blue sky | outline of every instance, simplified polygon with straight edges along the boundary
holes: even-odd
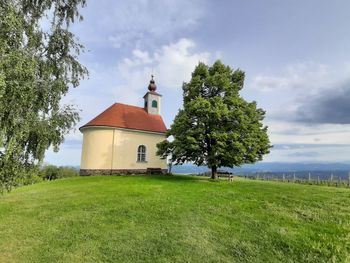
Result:
[[[59,165],[79,165],[82,140],[78,127],[86,123],[115,102],[140,105],[153,71],[159,92],[163,95],[162,117],[169,128],[182,102],[182,82],[189,80],[192,71],[199,61],[212,64],[217,58],[234,68],[240,68],[246,72],[246,80],[242,95],[248,100],[254,100],[267,112],[265,122],[269,127],[269,135],[274,148],[264,161],[295,162],[350,162],[350,15],[350,2],[345,0],[321,1],[274,0],[256,1],[249,0],[189,1],[181,0],[149,1],[145,0],[125,1],[100,0],[87,2],[87,7],[81,10],[85,21],[74,24],[72,29],[86,47],[86,51],[81,57],[81,62],[90,70],[90,76],[64,98],[64,103],[75,103],[81,111],[81,121],[73,132],[68,134],[58,153],[48,152],[44,161]]]

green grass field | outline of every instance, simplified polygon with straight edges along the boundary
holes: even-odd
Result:
[[[226,181],[214,182],[204,178],[185,176],[139,176],[135,177],[111,176],[109,177],[81,177],[45,182],[30,186],[22,187],[0,197],[0,262],[176,262],[350,262],[350,190],[326,187],[237,179],[232,183]]]

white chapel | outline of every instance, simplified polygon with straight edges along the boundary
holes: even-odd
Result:
[[[163,96],[156,92],[157,88],[152,76],[147,92],[144,96],[144,106],[140,107],[118,103],[113,104],[103,112],[86,124],[79,128],[83,135],[83,141],[80,170],[80,175],[105,174],[103,175],[116,174],[160,173],[167,173],[167,164],[165,159],[161,159],[156,153],[157,149],[156,144],[166,139],[165,133],[167,129],[161,116],[161,97]]]

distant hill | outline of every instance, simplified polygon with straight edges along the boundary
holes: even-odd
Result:
[[[236,174],[240,174],[244,175],[258,173],[287,174],[291,174],[295,173],[299,176],[306,176],[309,172],[315,175],[319,175],[322,177],[329,176],[332,174],[335,176],[341,176],[342,178],[346,178],[350,169],[350,164],[346,163],[303,163],[263,162],[250,165],[243,165],[242,167],[232,168],[221,168],[220,170],[231,172]],[[202,173],[209,172],[208,168],[204,166],[197,167],[197,166],[190,164],[184,165],[177,165],[173,166],[172,171],[173,173],[186,174],[198,174]]]
[[[350,170],[350,163],[306,163],[299,163],[277,162],[260,162],[255,164],[249,165],[244,165],[240,167],[232,168],[220,168],[220,170],[231,172],[235,174],[242,175],[246,175],[258,173],[268,173],[278,175],[286,174],[287,176],[295,173],[298,177],[306,177],[310,171],[314,176],[319,176],[322,178],[329,177],[332,173],[335,177],[339,176],[344,179],[348,179],[348,174]],[[209,172],[209,169],[205,166],[197,166],[190,164],[186,164],[184,165],[174,165],[172,168],[172,173],[179,174],[201,174]],[[78,170],[81,168],[78,166],[73,166]]]

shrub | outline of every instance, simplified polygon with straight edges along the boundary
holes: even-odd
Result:
[[[52,180],[69,177],[78,176],[78,172],[75,168],[71,167],[59,167],[52,165],[48,165],[44,167],[43,167],[41,171],[41,177],[45,180]]]
[[[72,177],[80,175],[79,174],[77,170],[78,169],[76,169],[72,167],[59,167],[59,170],[60,178]]]
[[[27,171],[23,172],[21,176],[22,177],[19,177],[16,185],[14,186],[18,186],[29,185],[34,184],[42,181],[42,177],[40,176],[39,169],[36,167],[32,167],[31,169],[27,169]]]

